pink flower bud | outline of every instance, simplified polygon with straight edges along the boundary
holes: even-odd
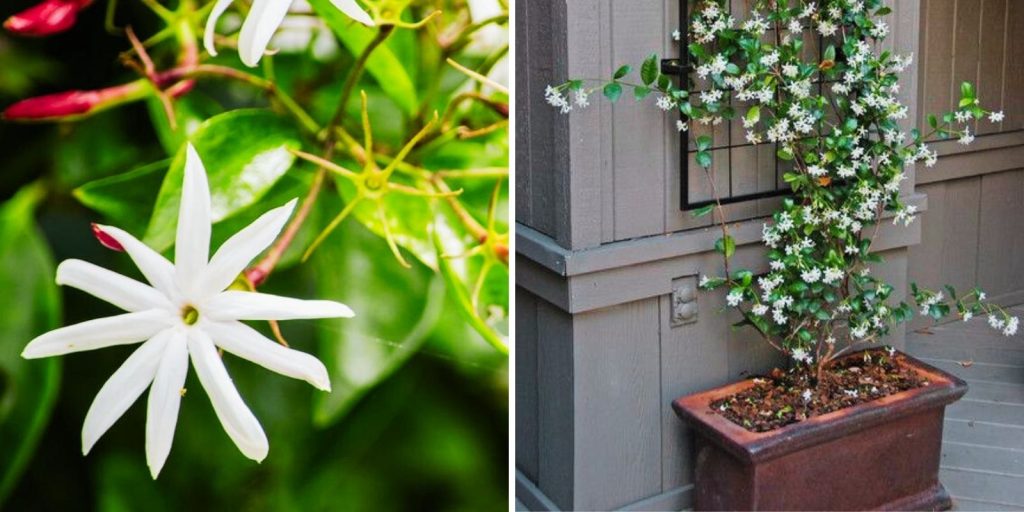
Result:
[[[69,91],[30,98],[17,102],[6,109],[2,115],[5,120],[44,120],[66,118],[95,112],[119,104],[141,98],[146,93],[147,83],[143,81],[137,81],[122,85],[103,89],[84,91],[79,90]]]
[[[124,247],[113,237],[109,234],[103,231],[99,225],[95,223],[92,223],[92,230],[97,240],[106,248],[119,252],[125,252]]]
[[[46,36],[66,31],[75,24],[78,12],[90,4],[93,0],[44,0],[43,2],[12,16],[4,22],[4,27],[9,31],[15,34],[35,37]]]

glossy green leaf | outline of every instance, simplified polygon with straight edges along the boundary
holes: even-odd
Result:
[[[217,102],[197,91],[192,92],[173,101],[173,106],[175,118],[175,125],[172,129],[171,124],[163,104],[155,97],[151,97],[147,102],[152,124],[160,141],[168,155],[175,155],[182,146],[200,127],[205,120],[215,115],[222,109]]]
[[[311,260],[320,297],[340,301],[350,306],[357,314],[351,319],[319,320],[320,354],[331,376],[332,393],[317,395],[314,407],[314,421],[320,425],[332,424],[343,417],[368,391],[391,375],[419,349],[430,333],[440,314],[444,303],[445,287],[441,279],[422,267],[406,270],[392,256],[384,240],[372,234],[357,223],[345,223],[327,239]]]
[[[414,114],[419,106],[417,90],[407,71],[387,44],[383,44],[374,50],[367,62],[366,70],[389,96],[395,102],[408,114]],[[310,4],[321,18],[325,21],[344,46],[354,55],[360,55],[375,37],[376,29],[372,29],[354,21],[335,7],[330,0],[309,0]]]
[[[0,301],[0,307],[5,313],[0,316],[0,331],[5,336],[0,344],[0,455],[0,505],[16,483],[32,455],[48,421],[59,387],[60,359],[26,360],[20,356],[22,349],[34,337],[58,326],[60,315],[60,296],[53,281],[54,267],[51,253],[34,221],[34,211],[44,192],[40,185],[29,185],[0,207],[0,267],[9,270],[0,273],[0,286],[4,291]]]
[[[617,80],[625,77],[631,72],[632,68],[628,65],[624,65],[617,69],[613,76],[613,79]]]
[[[603,89],[603,93],[606,98],[613,103],[617,102],[621,96],[623,91],[622,86],[618,83],[613,82],[606,85]]]
[[[660,72],[657,54],[651,54],[643,63],[641,69],[641,78],[644,84],[648,86],[652,85],[658,78]]]
[[[162,160],[125,173],[89,182],[73,191],[73,195],[84,205],[104,215],[108,222],[134,233],[145,232],[148,220],[152,213],[154,202],[171,160]]]
[[[205,167],[209,179],[212,202],[212,215],[214,222],[223,220],[260,200],[293,164],[295,157],[289,150],[301,147],[299,134],[293,124],[267,110],[252,109],[234,111],[216,116],[204,122],[191,139]],[[156,249],[162,251],[173,245],[178,214],[185,158],[184,146],[174,158],[161,186],[146,233],[144,241]]]
[[[715,242],[715,249],[719,252],[725,255],[726,258],[730,258],[735,252],[735,241],[731,236],[727,236],[719,239]]]

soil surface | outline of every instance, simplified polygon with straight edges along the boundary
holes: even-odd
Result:
[[[787,372],[776,368],[767,376],[754,379],[754,387],[711,403],[711,408],[733,422],[753,432],[765,432],[810,418],[907,390],[929,385],[928,381],[904,363],[904,356],[898,352],[891,356],[886,350],[872,350],[837,360],[823,375],[821,383],[802,365]]]

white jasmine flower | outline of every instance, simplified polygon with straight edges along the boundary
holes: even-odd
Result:
[[[777,271],[782,270],[785,268],[785,264],[783,261],[779,260],[772,260],[769,264],[771,269]]]
[[[732,307],[736,307],[741,303],[743,299],[743,295],[742,291],[738,290],[732,290],[726,297],[727,304]]]
[[[264,53],[272,37],[282,23],[293,0],[254,0],[240,31],[238,42],[239,55],[244,64],[250,67],[256,66]],[[234,0],[218,0],[211,12],[206,24],[204,36],[204,46],[211,56],[217,56],[214,40],[217,21]],[[367,26],[374,26],[374,20],[353,0],[330,0],[335,7],[354,20]]]
[[[248,264],[273,242],[291,214],[296,201],[266,213],[227,241],[209,259],[211,200],[205,171],[193,147],[188,145],[175,247],[174,264],[129,234],[115,227],[97,227],[125,250],[148,281],[148,285],[80,260],[66,260],[57,267],[56,283],[80,289],[129,312],[124,314],[96,319],[50,331],[32,340],[21,353],[24,358],[41,358],[113,346],[142,343],[101,388],[86,415],[82,433],[83,453],[88,453],[103,433],[149,388],[146,434],[146,457],[153,478],[157,477],[170,451],[190,359],[225,431],[246,457],[260,462],[268,453],[268,442],[264,431],[235,388],[218,353],[218,348],[289,377],[303,379],[322,391],[331,389],[326,367],[313,356],[279,345],[240,321],[352,317],[352,311],[341,303],[318,300],[307,301],[229,288]]]
[[[991,123],[998,123],[1003,121],[1005,117],[1003,111],[995,112],[990,113],[988,118]]]
[[[676,120],[676,125],[677,131],[682,132],[688,131],[688,124],[680,120]]]
[[[829,268],[825,270],[824,275],[822,281],[828,284],[832,284],[842,279],[844,275],[843,271],[837,268]]]
[[[675,106],[675,101],[671,97],[662,95],[663,96],[659,96],[656,103],[657,107],[664,111],[668,111],[672,110]]]
[[[962,317],[964,322],[968,322],[972,319],[974,315],[972,311],[968,310],[963,313]]]
[[[985,292],[981,291],[978,295],[978,299],[979,301],[983,301],[986,300],[987,296],[987,295]]]
[[[763,66],[771,67],[778,63],[780,57],[779,53],[776,49],[775,51],[761,57],[760,62]]]
[[[792,78],[796,77],[799,73],[799,68],[795,65],[791,64],[787,64],[782,66],[782,71],[783,75],[788,76],[786,77]]]
[[[997,317],[997,316],[993,314],[989,314],[987,319],[989,324],[993,329],[1000,330],[1004,328],[1005,322]]]
[[[789,32],[796,34],[800,33],[804,30],[799,20],[794,19],[790,21],[787,28]]]
[[[954,119],[959,123],[966,123],[972,119],[972,115],[970,112],[961,110],[954,113]]]
[[[854,398],[858,396],[858,392],[855,390],[844,390],[844,394],[850,397],[854,397]]]
[[[581,89],[575,92],[575,103],[578,107],[585,108],[589,106],[589,95],[586,90]]]
[[[838,26],[830,21],[826,20],[818,24],[817,30],[822,36],[826,37],[830,37],[836,34]]]
[[[715,103],[719,102],[722,98],[723,94],[721,90],[716,89],[712,89],[707,91],[702,91],[700,94],[701,101],[704,103]],[[669,108],[675,104],[673,103]]]
[[[810,364],[813,360],[811,356],[806,349],[802,348],[797,348],[792,350],[791,356],[795,361],[802,362]]]
[[[958,141],[962,145],[967,146],[974,142],[975,136],[971,133],[969,128],[965,128],[963,133]]]
[[[767,305],[761,304],[756,304],[752,309],[753,313],[758,316],[762,316],[766,314],[769,309]]]
[[[677,29],[673,31],[671,35],[673,40],[678,41],[682,40],[681,39],[681,30]]]
[[[893,357],[895,354],[896,350],[894,347],[890,346],[889,346],[885,348],[890,357]]]
[[[821,279],[822,273],[820,269],[816,268],[812,268],[812,269],[802,272],[801,276],[804,281],[809,284],[817,283]]]
[[[1011,336],[1015,335],[1018,329],[1019,323],[1019,317],[1011,317],[1007,322],[1005,327],[1003,330],[1003,334],[1006,336]]]
[[[706,288],[707,286],[710,282],[710,278],[706,275],[702,275],[699,282],[698,286],[701,288]]]
[[[835,344],[837,340],[836,339],[834,336],[830,335],[825,340],[826,344],[833,345]]]
[[[879,39],[883,38],[887,36],[889,32],[889,28],[885,22],[878,21],[875,25],[870,31],[871,35]]]
[[[804,402],[810,402],[812,397],[812,391],[809,389],[805,390],[804,390],[801,396]]]

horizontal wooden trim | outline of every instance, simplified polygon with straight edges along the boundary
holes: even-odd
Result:
[[[919,185],[990,174],[1024,168],[1024,140],[1012,145],[996,145],[982,146],[971,151],[953,153],[941,156],[934,167],[928,168],[921,165],[917,165],[916,182]],[[1024,133],[1020,137],[1024,139]]]
[[[961,155],[1010,147],[1024,145],[1024,129],[1010,132],[990,134],[978,136],[973,143],[967,146],[960,144],[957,139],[950,139],[937,142],[929,143],[930,148],[939,153],[940,158],[948,156]]]
[[[716,229],[707,228],[660,236],[655,236],[608,244],[595,248],[573,251],[565,250],[543,235],[522,226],[517,226],[516,284],[571,314],[575,314],[671,293],[672,281],[678,277],[693,276],[720,268],[720,256],[713,248],[721,233]],[[761,242],[762,219],[734,223],[729,229],[737,244],[734,266],[758,272],[767,271],[765,248]],[[919,221],[908,227],[896,226],[884,220],[874,244],[878,252],[919,244],[921,237],[921,226]],[[915,194],[905,198],[906,203],[917,205],[921,212],[927,209],[925,194]]]
[[[694,486],[690,484],[633,503],[618,509],[624,511],[671,511],[686,510],[692,507],[693,494]],[[531,480],[516,468],[515,475],[515,498],[531,511],[550,512],[555,512],[560,510]]]
[[[715,241],[721,236],[719,227],[709,227],[683,231],[666,235],[657,235],[606,244],[596,247],[574,251],[563,248],[548,236],[521,224],[516,225],[516,252],[559,276],[572,276],[646,263],[662,259],[672,258],[705,252],[713,248]],[[764,219],[758,218],[730,224],[730,232],[738,246],[760,241]],[[917,206],[919,211],[927,210],[927,200],[924,194],[916,193],[903,198],[906,203]],[[887,212],[882,218],[890,218],[893,213]]]

